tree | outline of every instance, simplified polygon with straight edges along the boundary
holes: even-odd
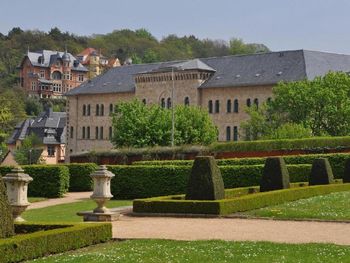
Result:
[[[154,146],[158,145],[163,146],[170,145],[171,139],[171,111],[154,104],[147,106],[138,100],[130,102],[123,102],[117,105],[115,114],[114,114],[112,123],[114,132],[112,139],[113,144],[118,147],[139,147]],[[209,117],[207,112],[202,110],[198,107],[178,106],[175,111],[175,134],[174,139],[176,145],[189,144],[208,144],[214,142],[217,137],[217,130]]]
[[[22,142],[20,147],[14,152],[14,156],[17,163],[21,165],[31,164],[35,164],[41,162],[40,158],[42,151],[43,150],[39,148],[42,144],[42,143],[38,137],[34,134],[31,134],[25,138]]]
[[[27,115],[30,116],[36,116],[43,111],[43,106],[40,101],[40,100],[34,97],[27,97],[25,101],[25,110]]]

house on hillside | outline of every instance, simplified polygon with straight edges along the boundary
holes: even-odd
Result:
[[[71,54],[66,51],[64,52],[47,50],[43,50],[35,52],[30,52],[29,50],[23,58],[18,68],[19,72],[20,86],[31,96],[36,96],[42,98],[55,98],[60,97],[65,93],[81,84],[87,80],[87,75],[88,71],[80,62],[80,61]]]
[[[248,116],[245,111],[245,107],[249,107],[254,104],[258,106],[270,99],[272,95],[272,88],[281,81],[288,82],[314,78],[325,74],[330,71],[350,72],[350,55],[346,55],[304,50],[293,50],[245,55],[226,56],[147,64],[125,65],[111,69],[106,73],[95,78],[66,93],[68,105],[67,118],[67,157],[72,154],[84,151],[97,150],[106,150],[114,148],[110,141],[113,132],[109,114],[113,111],[116,103],[137,98],[148,104],[156,104],[169,108],[174,104],[197,105],[207,110],[219,131],[218,141],[238,141],[244,133],[240,128],[241,122],[247,120]],[[172,90],[174,86],[174,95],[172,98]]]
[[[8,149],[13,153],[17,149],[20,147],[24,139],[31,134],[35,134],[40,141],[41,145],[39,146],[41,155],[37,156],[46,164],[55,164],[64,162],[65,154],[66,132],[66,112],[54,112],[50,109],[40,113],[38,117],[27,119],[17,124],[11,136],[7,142]]]

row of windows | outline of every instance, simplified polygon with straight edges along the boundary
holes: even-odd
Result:
[[[95,128],[95,137],[93,137],[97,140],[98,139],[103,140],[104,138],[104,127],[102,126],[98,127],[97,125]],[[82,127],[82,131],[81,138],[84,139],[90,139],[91,137],[91,135],[90,126],[85,127],[85,126]],[[109,133],[108,138],[111,139],[112,137],[112,127],[109,127]]]
[[[233,113],[238,113],[239,111],[239,104],[238,99],[235,99],[233,103],[233,105],[231,99],[228,99],[226,105],[226,112],[228,113],[235,112]],[[213,100],[209,100],[208,103],[208,109],[209,113],[219,113],[220,111],[220,102],[219,100],[215,100],[215,104],[214,105]],[[246,101],[246,105],[247,107],[251,107],[252,103],[252,101],[249,97]],[[253,101],[254,105],[256,105],[256,107],[259,107],[259,99],[257,98],[256,97]],[[267,100],[268,104],[271,100],[271,98],[268,98]]]
[[[136,77],[135,79],[136,83],[145,82],[151,82],[168,81],[172,81],[172,75],[168,74],[167,75],[157,76],[144,76]],[[210,73],[184,73],[182,74],[175,74],[174,79],[175,80],[181,80],[200,79],[208,79],[210,75]]]
[[[226,141],[231,141],[231,133],[232,135],[233,141],[238,141],[238,128],[237,126],[233,126],[233,135],[231,132],[231,128],[232,127],[228,126],[226,128]]]
[[[104,104],[96,104],[95,113],[96,116],[104,116]],[[91,116],[91,105],[89,104],[84,104],[83,106],[82,115],[85,116]],[[112,114],[114,110],[114,106],[115,105],[111,104],[109,106],[109,114]]]
[[[160,104],[162,108],[166,108],[170,109],[171,107],[171,99],[170,97],[165,100],[165,98],[163,98],[162,97],[161,102]],[[190,104],[190,102],[189,97],[185,97],[184,100],[184,104],[185,106],[189,106]]]

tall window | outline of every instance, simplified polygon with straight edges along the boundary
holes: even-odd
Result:
[[[95,139],[98,139],[99,137],[99,129],[96,125],[95,130]]]
[[[216,100],[215,103],[215,113],[219,113],[220,111],[220,104],[219,100]]]
[[[213,102],[214,101],[210,100],[208,102],[208,109],[209,113],[213,113]]]
[[[259,102],[258,98],[255,98],[254,101],[254,103],[258,109],[259,106]]]
[[[113,131],[111,125],[109,128],[109,139],[111,139],[113,135]]]
[[[164,108],[165,108],[165,98],[162,98],[161,101],[161,107]]]
[[[52,145],[48,145],[47,148],[48,156],[50,157],[54,157],[55,155],[55,147]]]
[[[100,139],[103,140],[103,128],[101,125],[100,130]]]
[[[99,116],[99,110],[100,112],[99,108],[99,104],[96,104],[96,116]]]
[[[232,127],[228,126],[226,128],[226,141],[230,141],[231,139],[231,128]]]
[[[171,99],[172,98],[168,98],[167,101],[167,108],[170,109],[171,107],[171,102],[172,104]]]
[[[73,138],[74,128],[73,126],[70,126],[70,138]]]
[[[78,76],[78,80],[79,82],[83,82],[84,80],[84,75],[80,74]]]
[[[100,107],[100,116],[104,116],[104,104],[101,104]]]
[[[230,99],[228,99],[227,102],[227,113],[231,113],[232,104]]]
[[[82,139],[85,139],[85,134],[86,136],[85,131],[86,133],[85,127],[84,125],[82,128]]]
[[[91,114],[91,107],[89,103],[87,106],[87,116],[90,116]]]
[[[90,139],[90,126],[88,126],[87,129],[87,137],[86,135],[87,139]]]
[[[83,108],[83,116],[86,116],[86,105],[84,103]]]
[[[237,113],[239,112],[239,106],[238,99],[235,99],[234,102],[234,112]]]
[[[236,126],[234,126],[233,131],[233,139],[234,141],[238,141],[238,127]]]
[[[184,105],[187,106],[189,106],[190,102],[189,97],[185,97],[184,101]]]
[[[251,100],[249,97],[246,102],[247,107],[251,107]]]
[[[113,114],[113,104],[110,104],[109,107],[109,113],[110,115]]]

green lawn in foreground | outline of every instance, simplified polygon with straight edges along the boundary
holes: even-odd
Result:
[[[196,263],[205,262],[232,262],[269,263],[276,262],[280,263],[289,262],[298,262],[302,263],[309,262],[315,263],[334,262],[350,262],[350,247],[327,244],[281,244],[265,242],[239,242],[217,241],[181,241],[159,240],[129,240],[125,241],[118,241],[92,246],[74,251],[35,260],[35,262],[72,262],[76,263],[99,262],[103,263],[120,262],[157,262],[161,263],[176,262],[192,262]]]
[[[82,211],[92,210],[97,206],[95,202],[91,200],[87,200],[85,201],[81,201],[73,203],[58,205],[38,209],[28,210],[23,213],[22,217],[29,222],[82,222],[82,217],[76,215],[77,212]],[[123,200],[123,201],[116,200],[112,200],[107,203],[107,207],[111,208],[116,207],[124,206],[128,206],[132,204],[132,201]]]
[[[245,212],[244,214],[249,216],[268,217],[288,219],[302,219],[306,218],[311,219],[342,220],[350,220],[350,190],[345,192],[341,192],[333,193],[326,195],[309,198],[268,207],[250,211]]]

